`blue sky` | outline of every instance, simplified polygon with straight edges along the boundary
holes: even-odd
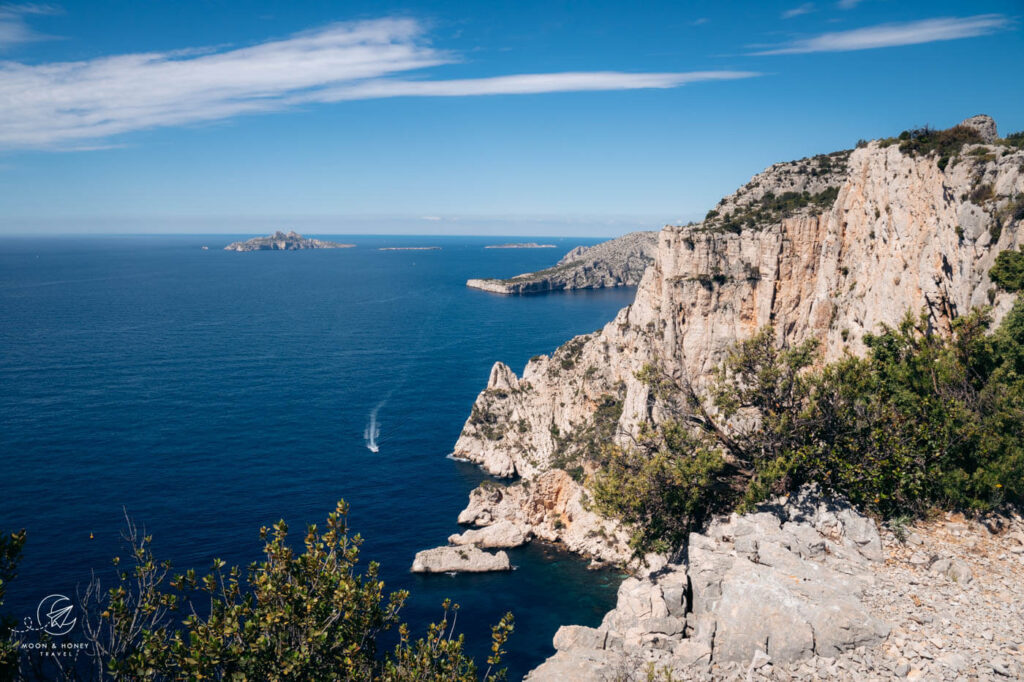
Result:
[[[884,136],[918,124],[945,127],[978,112],[993,115],[1003,133],[1024,128],[1022,8],[1020,1],[900,2],[893,0],[832,0],[828,2],[308,2],[104,2],[85,2],[0,4],[0,232],[262,232],[284,226],[319,233],[381,232],[608,235],[697,217],[755,173],[774,162],[853,146],[857,139]]]

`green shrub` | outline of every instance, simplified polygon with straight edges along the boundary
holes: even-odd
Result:
[[[3,607],[7,584],[16,577],[18,567],[26,538],[25,530],[13,533],[0,532],[0,607]],[[0,679],[7,680],[15,680],[18,667],[18,642],[11,640],[12,629],[18,622],[5,616],[0,616]]]
[[[84,595],[84,629],[95,679],[140,680],[365,680],[400,682],[427,680],[466,682],[480,680],[475,662],[464,653],[464,637],[454,635],[454,615],[459,607],[445,600],[441,622],[430,625],[425,637],[414,641],[398,614],[408,595],[404,590],[386,595],[375,562],[358,571],[360,535],[349,535],[346,504],[341,501],[322,530],[311,524],[298,548],[292,548],[284,521],[260,530],[265,558],[243,570],[216,559],[211,573],[200,578],[194,570],[168,580],[169,564],[154,559],[148,536],[141,536],[130,520],[125,536],[131,546],[131,559],[123,564],[115,558],[118,574],[113,588],[103,592],[95,580]],[[492,647],[484,680],[504,680],[505,670],[495,670],[505,652],[503,647],[514,626],[509,613],[492,630]],[[378,635],[393,628],[398,630],[398,643],[390,654],[377,652]],[[73,672],[67,679],[80,679]]]
[[[714,510],[747,509],[770,494],[791,491],[806,482],[816,482],[880,516],[923,515],[934,509],[989,510],[1005,501],[1024,502],[1024,304],[1019,299],[998,329],[991,333],[988,313],[982,309],[953,321],[951,335],[939,334],[924,313],[919,319],[908,315],[900,325],[863,338],[869,352],[865,358],[850,357],[814,370],[817,351],[814,341],[793,348],[779,347],[771,327],[735,346],[718,370],[709,396],[699,396],[691,386],[650,365],[637,374],[670,418],[634,447],[608,449],[604,466],[592,482],[599,508],[634,525],[634,550],[676,548],[693,522]],[[1000,254],[992,279],[1015,291],[1024,285],[1024,254],[1012,251]]]
[[[902,132],[899,137],[901,152],[914,156],[925,156],[936,151],[939,157],[951,157],[957,154],[964,145],[984,142],[980,135],[975,129],[959,125],[945,130],[934,130],[927,126]]]
[[[737,207],[732,214],[727,213],[720,216],[709,216],[706,220],[706,228],[733,233],[738,233],[746,229],[775,224],[794,215],[803,208],[812,207],[824,210],[832,206],[838,195],[839,188],[833,185],[818,193],[788,191],[778,195],[768,191],[759,199],[742,206]]]
[[[990,280],[1005,291],[1016,292],[1024,290],[1024,252],[1011,250],[1004,250],[997,255],[995,262],[989,273]]]
[[[1024,131],[1019,131],[1005,136],[1001,141],[1003,145],[1019,148],[1024,148]]]
[[[660,426],[656,434],[648,432],[643,439],[643,447],[623,448],[613,445],[605,445],[600,468],[590,483],[596,508],[603,513],[621,519],[634,529],[630,543],[635,555],[642,556],[648,552],[669,552],[682,545],[689,531],[698,525],[711,505],[716,493],[715,480],[725,465],[719,453],[688,433],[688,429],[676,421]]]

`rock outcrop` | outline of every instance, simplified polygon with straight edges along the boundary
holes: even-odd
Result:
[[[589,680],[607,679],[624,669],[634,672],[652,663],[658,671],[671,670],[674,680],[687,677],[716,665],[735,663],[747,666],[756,661],[790,662],[814,656],[831,657],[860,646],[876,644],[887,637],[891,627],[872,615],[861,599],[872,579],[869,565],[882,559],[881,541],[873,523],[841,501],[823,501],[817,490],[809,487],[793,498],[762,507],[757,513],[717,520],[706,533],[691,535],[685,564],[670,564],[645,577],[627,578],[619,588],[617,607],[606,615],[600,627],[563,626],[553,638],[557,653],[528,676],[531,682],[568,679]]]
[[[511,564],[507,553],[503,552],[492,553],[484,551],[474,546],[444,546],[418,552],[415,556],[411,571],[415,573],[483,572],[506,571],[511,570]]]
[[[587,289],[637,285],[654,256],[657,240],[657,232],[636,232],[590,247],[576,247],[567,254],[553,267],[531,273],[526,273],[507,279],[471,279],[466,282],[468,287],[504,294],[528,294],[562,290]],[[535,248],[541,245],[529,245]]]
[[[226,246],[224,250],[245,252],[266,250],[332,249],[337,248],[353,248],[355,244],[346,244],[307,238],[293,231],[286,233],[278,231],[273,234],[265,237],[259,237],[243,241],[234,242]]]
[[[493,482],[472,490],[468,506],[458,517],[459,524],[479,527],[448,539],[453,544],[475,543],[487,547],[514,547],[531,538],[552,542],[560,542],[569,550],[605,563],[622,564],[630,560],[629,537],[617,522],[604,518],[584,507],[583,488],[564,471],[554,469],[530,481],[521,481],[505,486]]]

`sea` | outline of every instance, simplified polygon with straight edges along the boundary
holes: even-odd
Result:
[[[112,557],[126,555],[122,535],[125,513],[151,536],[155,555],[172,562],[175,573],[192,567],[202,574],[216,557],[243,567],[261,557],[260,527],[285,519],[297,544],[307,524],[321,523],[341,498],[351,504],[350,526],[364,538],[361,560],[378,562],[388,590],[410,590],[402,616],[417,636],[439,617],[445,597],[460,605],[456,631],[466,634],[469,651],[482,663],[490,646],[490,627],[508,610],[516,617],[506,661],[514,681],[554,652],[551,639],[560,624],[596,625],[614,604],[620,573],[588,570],[585,561],[539,542],[510,551],[514,572],[476,575],[412,575],[409,570],[415,552],[446,543],[471,490],[486,477],[477,467],[447,458],[495,360],[521,372],[529,357],[550,352],[573,336],[598,330],[634,298],[630,288],[508,298],[464,287],[468,277],[505,277],[550,266],[572,247],[597,241],[584,239],[316,235],[357,245],[352,249],[238,253],[223,251],[231,235],[127,235],[0,238],[0,530],[27,529],[28,540],[16,579],[9,583],[3,613],[21,622],[49,595],[76,596],[94,573],[109,581]],[[484,249],[509,240],[554,243],[555,249]],[[378,452],[367,447],[367,427],[376,413]],[[379,250],[412,246],[441,246],[439,250]]]

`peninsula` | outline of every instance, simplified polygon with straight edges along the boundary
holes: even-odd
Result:
[[[489,278],[468,280],[466,286],[491,292],[510,295],[539,293],[562,290],[587,289],[637,285],[648,266],[653,262],[657,245],[658,233],[653,231],[632,233],[589,247],[580,246],[571,250],[554,266],[537,272],[521,274],[508,279]]]
[[[341,248],[353,248],[355,244],[347,244],[302,237],[303,236],[293,231],[286,233],[277,230],[273,235],[234,242],[228,245],[223,250],[245,252],[268,250],[332,249]]]

